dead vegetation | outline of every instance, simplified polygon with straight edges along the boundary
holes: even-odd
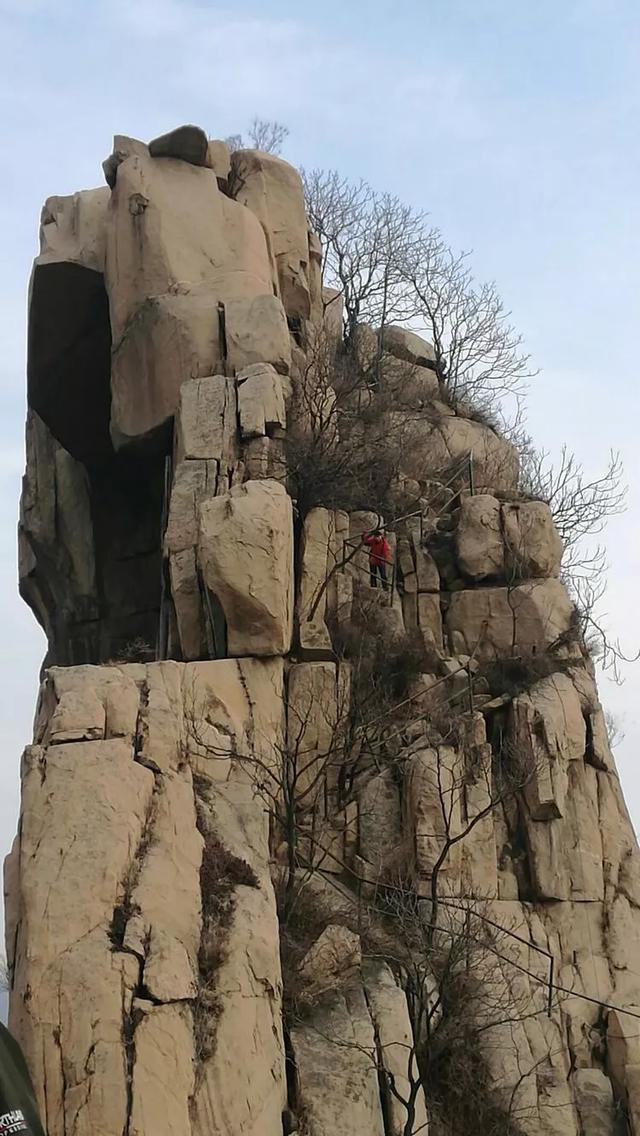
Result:
[[[204,841],[200,873],[200,883],[202,910],[202,928],[198,962],[198,992],[193,1006],[194,1030],[197,1060],[201,1063],[214,1053],[217,1021],[223,1008],[217,985],[217,976],[220,968],[227,958],[228,934],[233,920],[237,887],[242,886],[256,888],[261,885],[250,865],[227,849],[212,832],[212,815],[207,803],[208,780],[194,775],[197,823]]]

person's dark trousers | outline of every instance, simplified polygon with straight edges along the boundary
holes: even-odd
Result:
[[[376,588],[377,586],[377,574],[379,574],[382,588],[386,591],[388,587],[386,572],[386,567],[384,563],[378,563],[370,562],[370,581],[371,587]]]

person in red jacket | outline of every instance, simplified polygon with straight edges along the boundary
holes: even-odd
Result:
[[[388,590],[388,583],[386,571],[386,566],[391,563],[390,548],[389,544],[381,529],[376,529],[372,534],[363,534],[362,541],[368,546],[369,552],[370,584],[373,588],[377,588],[377,575],[379,575],[383,590]]]

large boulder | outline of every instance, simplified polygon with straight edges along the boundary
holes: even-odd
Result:
[[[243,439],[267,436],[271,437],[278,430],[283,431],[286,427],[286,399],[285,380],[278,374],[273,366],[267,363],[251,364],[237,375],[238,391],[238,409],[240,429]]]
[[[435,364],[435,353],[433,344],[410,330],[396,325],[385,325],[378,334],[382,339],[384,350],[396,358],[418,366],[434,368]]]
[[[293,521],[291,501],[281,484],[269,480],[247,482],[231,489],[229,493],[203,502],[200,511],[199,560],[205,584],[221,608],[226,622],[227,650],[231,656],[264,656],[285,654],[291,647],[293,616]]]
[[[543,652],[569,632],[572,624],[574,608],[563,584],[556,579],[530,581],[513,587],[480,588],[459,591],[452,594],[446,620],[450,648],[453,654],[474,654],[480,660]]]
[[[415,421],[415,416],[409,420],[408,442],[403,455],[403,473],[420,481],[460,468],[457,483],[461,488],[468,487],[471,473],[467,460],[471,457],[474,482],[477,491],[498,491],[511,494],[517,487],[519,460],[515,447],[489,427],[477,421],[456,416],[445,408],[437,421],[426,420]]]
[[[336,992],[325,999],[291,1029],[291,1042],[297,1073],[298,1100],[308,1121],[310,1132],[323,1136],[341,1131],[347,1133],[365,1133],[369,1136],[384,1136],[385,1132],[378,1083],[374,1029],[361,985],[355,984],[343,993]]]
[[[104,280],[110,190],[104,188],[46,199],[42,212],[40,231],[40,253],[34,262],[29,291],[28,361],[27,368],[29,405],[37,412],[60,443],[78,459],[95,461],[103,459],[111,450],[108,425],[110,392],[110,354],[111,338],[107,297]]]
[[[346,513],[317,507],[309,511],[304,520],[301,542],[299,583],[297,612],[298,634],[301,656],[306,659],[333,658],[332,642],[329,627],[330,620],[341,621],[348,619],[350,612],[349,596],[344,589],[351,582],[341,568],[350,550],[345,544],[349,534],[349,519]]]
[[[181,126],[150,141],[148,145],[150,155],[155,158],[176,158],[197,166],[208,165],[208,141],[206,133],[199,127],[190,124]]]
[[[501,521],[500,503],[487,493],[468,497],[462,501],[456,534],[456,548],[458,565],[462,573],[468,578],[475,581],[490,578],[501,578],[504,573],[504,551]]]
[[[265,232],[276,271],[279,293],[288,316],[308,319],[311,311],[309,276],[309,256],[308,227],[302,182],[297,170],[277,156],[256,150],[239,150],[232,155],[232,177],[236,183],[235,197],[252,211],[259,219]]]
[[[155,430],[175,412],[182,382],[221,371],[226,355],[223,312],[225,304],[271,293],[271,268],[264,232],[252,213],[219,192],[214,171],[172,157],[154,158],[144,153],[132,153],[119,164],[110,203],[106,263],[106,277],[113,341],[112,366],[112,433],[117,445]]]
[[[559,576],[563,547],[562,542],[555,528],[550,507],[543,501],[524,501],[502,505],[502,520],[504,535],[507,573],[521,579]]]

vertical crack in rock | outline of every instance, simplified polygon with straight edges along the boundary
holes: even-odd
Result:
[[[212,784],[207,777],[194,773],[193,780],[197,827],[204,840],[200,877],[202,908],[202,931],[198,958],[199,978],[198,992],[194,1005],[194,1035],[197,1064],[196,1088],[208,1058],[215,1052],[217,1023],[223,1008],[216,986],[216,976],[226,957],[228,935],[233,921],[235,906],[235,892],[238,885],[258,888],[260,884],[251,866],[225,848],[216,835],[215,803],[213,799]]]

